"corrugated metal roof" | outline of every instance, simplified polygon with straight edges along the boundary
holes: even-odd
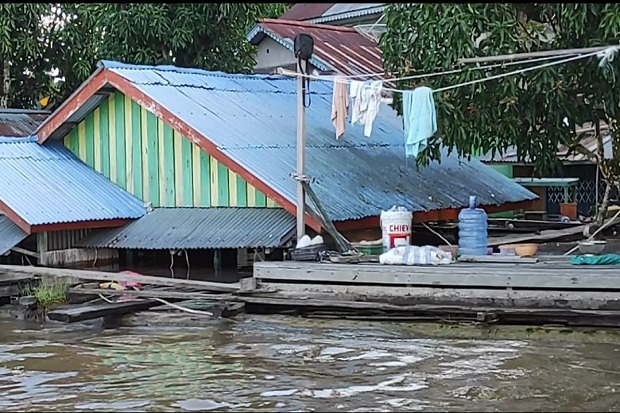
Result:
[[[375,14],[382,13],[386,5],[383,3],[297,3],[281,16],[280,19],[289,20],[304,21],[316,23],[325,22],[331,22]]]
[[[383,73],[382,52],[375,42],[365,37],[352,28],[326,25],[313,24],[276,19],[265,19],[254,26],[247,36],[249,41],[255,45],[259,44],[266,35],[293,52],[293,40],[296,35],[301,32],[311,35],[314,39],[314,54],[310,63],[319,69],[325,71],[332,71],[348,75]]]
[[[143,216],[146,210],[142,202],[113,183],[81,161],[58,141],[51,141],[43,145],[38,144],[34,138],[0,138],[0,174],[2,181],[0,188],[0,200],[30,225],[34,225],[116,219],[134,219]]]
[[[334,3],[298,3],[293,5],[290,9],[281,16],[280,15],[280,19],[288,20],[292,20],[303,21],[311,19],[320,17],[327,11],[334,6]]]
[[[344,20],[381,13],[385,10],[385,3],[336,3],[324,12],[321,17],[318,17],[308,20],[308,22],[317,23],[321,23],[332,22],[340,20]]]
[[[482,163],[445,155],[441,163],[434,163],[417,171],[412,160],[406,161],[405,156],[402,121],[391,108],[384,105],[374,123],[372,137],[363,137],[363,126],[350,126],[338,141],[330,120],[333,83],[325,81],[313,81],[310,86],[312,101],[306,112],[307,173],[315,178],[314,189],[333,220],[341,221],[379,215],[381,211],[395,205],[401,205],[413,211],[425,211],[466,206],[470,194],[478,195],[483,205],[494,205],[536,199],[534,194]],[[104,66],[128,80],[131,84],[184,121],[200,135],[210,140],[226,155],[295,205],[296,183],[288,175],[295,170],[296,114],[296,80],[283,76],[249,75],[231,75],[194,69],[129,65],[115,62],[103,62]]]
[[[31,135],[44,120],[48,117],[51,112],[47,111],[12,109],[0,109],[0,137],[26,137]]]
[[[250,248],[267,248],[280,247],[293,238],[295,229],[295,218],[283,209],[267,208],[157,208],[140,219],[120,228],[92,233],[77,244],[81,247],[127,249],[145,249],[156,250]]]
[[[4,215],[0,215],[0,256],[11,250],[14,247],[27,238],[28,234],[19,227],[8,218]]]
[[[489,153],[479,159],[486,163],[501,164],[507,163],[505,164],[519,163],[516,147],[511,147],[502,155]],[[567,156],[569,148],[564,146],[560,146],[557,152],[557,156],[563,163],[588,163],[592,162],[587,156],[581,153],[572,151],[574,152]],[[596,153],[598,142],[595,136],[593,134],[590,136],[586,136],[580,140],[581,145],[591,152]],[[607,160],[613,158],[612,140],[611,136],[609,135],[603,137],[603,143],[604,155]],[[529,157],[522,162],[525,163],[530,163]]]

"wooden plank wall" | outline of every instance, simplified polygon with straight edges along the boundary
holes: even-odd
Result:
[[[117,91],[93,111],[64,138],[64,144],[84,162],[132,194],[156,207],[279,207],[272,200],[202,150],[164,122],[121,93]]]

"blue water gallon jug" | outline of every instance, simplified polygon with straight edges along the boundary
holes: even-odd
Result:
[[[469,208],[465,208],[461,210],[458,217],[459,237],[458,248],[459,246],[459,255],[472,255],[476,256],[487,255],[487,229],[488,225],[486,212],[480,208],[476,208],[477,201],[476,196],[469,196]]]

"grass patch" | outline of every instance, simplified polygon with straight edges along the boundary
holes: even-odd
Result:
[[[22,296],[32,296],[36,297],[38,310],[44,314],[55,306],[67,303],[68,299],[68,285],[65,283],[40,283],[42,284],[34,285],[30,284],[22,290]]]

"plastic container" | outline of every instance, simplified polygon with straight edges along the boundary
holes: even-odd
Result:
[[[318,261],[320,258],[320,253],[327,250],[326,244],[317,244],[300,248],[291,249],[290,254],[291,260],[296,261]]]
[[[458,217],[459,239],[459,255],[482,256],[487,255],[487,229],[488,225],[486,212],[480,208],[476,208],[477,200],[476,196],[469,196],[469,207],[461,210]]]
[[[365,255],[373,256],[376,255],[381,255],[384,251],[383,239],[376,241],[364,241],[357,243],[353,243],[352,245],[356,250]]]
[[[411,245],[411,239],[412,213],[401,207],[392,207],[390,210],[381,212],[380,221],[384,248],[385,252],[392,248],[404,245]]]
[[[504,244],[506,245],[500,245],[499,247],[500,255],[509,256],[514,256],[516,255],[516,251],[514,245],[508,244]]]

